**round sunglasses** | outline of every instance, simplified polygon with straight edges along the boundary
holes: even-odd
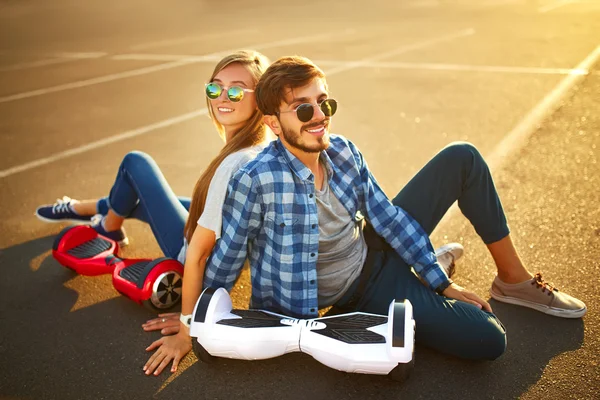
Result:
[[[321,103],[317,104],[304,103],[297,106],[294,110],[284,111],[279,111],[278,113],[296,112],[297,118],[302,122],[307,122],[311,120],[314,115],[314,107],[319,107],[325,116],[330,117],[336,113],[337,109],[337,101],[333,99],[324,99]]]
[[[240,102],[243,98],[245,92],[254,92],[254,90],[240,87],[238,86],[234,86],[227,88],[218,84],[214,82],[212,82],[205,85],[205,91],[206,95],[209,99],[214,100],[218,99],[226,89],[227,97],[231,102]]]

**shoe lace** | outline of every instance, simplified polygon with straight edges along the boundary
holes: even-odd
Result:
[[[98,225],[101,223],[104,216],[101,214],[95,214],[95,215],[91,217],[91,225],[94,226]]]
[[[57,199],[56,203],[54,204],[52,209],[53,213],[61,213],[71,211],[70,204],[71,206],[72,199],[67,196],[65,196],[61,199]]]
[[[541,273],[536,273],[533,280],[531,284],[536,286],[537,287],[542,289],[542,293],[547,291],[549,296],[550,296],[553,291],[559,291],[554,284],[550,282],[546,282],[543,278]]]

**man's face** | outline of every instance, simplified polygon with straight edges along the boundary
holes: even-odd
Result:
[[[329,133],[330,117],[325,116],[318,105],[324,100],[328,98],[325,82],[322,78],[316,78],[305,86],[293,89],[288,89],[284,99],[280,106],[279,120],[281,128],[280,137],[284,145],[291,151],[294,149],[309,153],[317,153],[325,149],[329,146]],[[298,119],[295,109],[304,102],[313,105],[313,109],[314,113],[310,121],[303,122]]]

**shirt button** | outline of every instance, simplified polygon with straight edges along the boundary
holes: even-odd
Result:
[[[312,285],[316,284],[315,283],[315,280],[311,280],[310,283]]]
[[[315,308],[311,308],[310,311],[311,312],[315,312],[316,311]]]
[[[313,193],[309,194],[309,198],[313,198],[313,194],[311,194]]]
[[[316,224],[312,224],[311,227],[313,229],[317,228],[316,227]]]
[[[315,253],[312,253],[310,254],[312,258],[313,257],[315,256]]]
[[[285,226],[285,223],[281,223],[280,226],[282,228],[286,227]]]

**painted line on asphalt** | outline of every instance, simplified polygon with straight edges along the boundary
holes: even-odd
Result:
[[[234,30],[223,32],[205,34],[201,35],[189,36],[172,39],[163,40],[143,43],[141,44],[130,46],[130,50],[143,50],[161,47],[166,47],[175,45],[186,44],[197,42],[204,40],[213,40],[229,36],[234,36],[252,34],[258,31],[255,29],[244,29],[242,30]]]
[[[74,59],[60,58],[54,58],[50,59],[47,59],[29,62],[13,64],[5,67],[0,68],[0,72],[5,72],[22,70],[36,67],[45,66],[56,64],[65,63],[75,61]]]
[[[403,69],[416,70],[446,71],[467,72],[489,72],[500,73],[523,74],[539,74],[562,75],[586,75],[590,72],[586,70],[563,68],[518,67],[504,66],[470,65],[458,64],[430,63],[392,62],[368,62],[360,64],[362,67],[369,68]],[[318,60],[314,62],[318,65],[331,66],[336,66],[341,65],[347,62],[343,61],[329,60]]]
[[[84,59],[91,59],[103,57],[107,53],[58,53],[52,56],[54,58],[21,63],[15,64],[0,68],[0,72],[4,72],[21,70],[38,67],[70,62],[79,60]]]
[[[515,153],[523,147],[526,143],[528,138],[540,128],[546,118],[556,111],[561,106],[561,101],[571,88],[581,81],[585,75],[567,75],[523,117],[517,125],[510,131],[503,138],[485,158],[491,171],[501,169],[507,161],[509,156]],[[585,58],[573,69],[580,70],[589,70],[600,58],[600,44]],[[447,222],[460,211],[456,203],[447,212],[438,225],[438,227]]]
[[[81,146],[71,149],[43,158],[4,170],[0,171],[0,179],[41,166],[75,155],[90,151],[127,139],[151,132],[155,130],[183,122],[202,115],[206,115],[208,111],[205,107],[193,112],[185,114],[142,127],[115,135]],[[277,47],[291,43],[297,43],[301,40],[308,41],[320,40],[325,36],[335,34],[333,33],[316,35],[284,40],[256,45],[254,48],[260,47],[263,49],[271,46]],[[192,62],[185,59],[176,62]],[[353,30],[349,30],[345,33],[353,33]],[[209,56],[215,57],[218,53]],[[338,31],[336,35],[340,36]]]
[[[567,68],[522,67],[514,66],[474,65],[459,64],[437,63],[395,62],[366,62],[359,60],[312,60],[321,67],[337,67],[351,63],[360,63],[360,67],[367,68],[403,69],[412,70],[450,71],[463,72],[484,72],[518,74],[567,75],[571,74],[578,75],[587,75],[590,71]],[[217,61],[218,57],[186,55],[137,53],[133,54],[121,54],[110,57],[111,59],[118,60],[155,61],[172,61],[188,59],[199,63],[204,62],[211,63]]]
[[[89,59],[100,58],[105,56],[109,53],[103,52],[59,52],[54,54],[54,56],[59,57],[65,58],[82,59]]]
[[[577,2],[579,0],[562,0],[555,3],[544,6],[545,7],[541,7],[537,10],[541,13],[545,13],[556,9],[563,6]]]
[[[123,60],[128,61],[128,60],[141,61],[161,61],[165,62],[169,61],[188,60],[192,60],[195,62],[203,62],[212,63],[221,59],[222,57],[207,55],[204,56],[192,55],[164,54],[133,53],[126,53],[122,54],[114,55],[109,57],[110,59],[119,61]]]
[[[583,79],[583,75],[567,75],[511,130],[495,148],[491,154],[487,157],[488,163],[492,169],[501,167],[507,156],[521,148],[531,134],[539,129],[543,121],[560,107],[560,101],[569,91],[573,86]],[[577,65],[574,69],[579,70],[589,70],[600,58],[600,45],[598,45],[588,56]]]
[[[197,62],[195,57],[191,59],[183,59],[172,62],[137,69],[69,83],[41,89],[0,97],[0,103],[8,102],[28,98],[74,89],[91,86],[116,80],[138,76],[179,67]],[[260,50],[297,44],[322,40],[332,36],[339,37],[340,31],[322,34],[305,36],[271,42],[252,44],[245,47]],[[229,49],[198,57],[216,59],[221,59],[223,56],[239,49]],[[349,34],[356,31],[348,30],[343,33]]]
[[[467,29],[422,41],[407,45],[401,46],[399,48],[373,56],[364,58],[360,60],[347,62],[330,70],[326,70],[326,75],[329,75],[361,67],[366,64],[387,58],[441,43],[468,36],[473,35],[476,31],[471,28]]]
[[[62,91],[86,87],[111,81],[143,75],[155,72],[174,68],[193,63],[193,61],[183,60],[147,67],[137,69],[119,73],[111,74],[95,78],[88,79],[36,90],[0,97],[0,103],[2,103],[54,93]]]
[[[48,157],[43,158],[14,167],[0,171],[0,179],[28,170],[45,165],[72,156],[90,151],[127,139],[142,135],[155,130],[164,128],[204,115],[208,112],[206,108],[202,108],[173,118],[168,119],[149,125],[128,131],[89,143],[85,145],[54,154]]]

